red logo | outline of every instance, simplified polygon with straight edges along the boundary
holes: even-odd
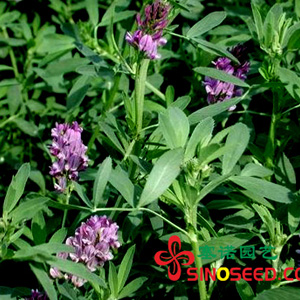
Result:
[[[159,265],[169,265],[168,268],[168,273],[169,279],[173,281],[177,281],[180,278],[181,274],[181,263],[178,261],[184,259],[188,261],[186,263],[182,263],[182,265],[189,265],[193,263],[194,261],[194,256],[192,252],[188,251],[182,251],[178,253],[176,255],[176,248],[177,244],[179,252],[181,248],[181,241],[179,237],[175,235],[169,238],[168,245],[169,252],[167,251],[159,251],[155,254],[154,258],[156,263]]]

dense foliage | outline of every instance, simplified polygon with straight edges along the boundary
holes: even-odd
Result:
[[[300,1],[226,0],[222,1],[174,0],[139,1],[123,0],[13,0],[0,2],[0,195],[3,207],[0,222],[0,299],[155,299],[227,299],[229,294],[232,299],[300,299],[298,270],[300,257],[299,243],[300,201],[298,170],[300,166],[300,58]],[[260,279],[247,280],[247,276],[234,281],[214,279],[189,281],[188,265],[178,265],[182,275],[176,278],[176,262],[165,267],[157,264],[160,251],[168,251],[168,241],[174,241],[174,253],[191,250],[195,267],[207,269],[232,268],[262,268]],[[266,280],[270,273],[265,268],[276,270],[274,280]],[[243,256],[242,249],[254,249],[251,257]]]

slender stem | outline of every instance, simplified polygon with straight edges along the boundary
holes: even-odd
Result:
[[[150,209],[146,208],[139,208],[139,210],[148,212],[153,214],[159,217],[166,222],[184,234],[189,237],[189,236],[188,232],[178,226],[166,218],[162,216],[158,213]]]
[[[243,111],[237,111],[232,113],[237,114],[250,114],[269,117],[272,115],[268,114],[259,112],[249,111],[251,110],[247,110]]]
[[[300,104],[297,105],[283,112],[282,115],[283,115],[295,109],[300,108]]]
[[[290,284],[292,283],[299,282],[299,280],[297,279],[293,279],[295,280],[288,281],[284,281],[279,283],[279,286]]]
[[[126,161],[129,156],[130,155],[131,155],[133,148],[136,142],[136,141],[134,138],[128,147],[123,159],[123,161]]]
[[[146,87],[148,88],[155,94],[164,101],[165,101],[165,95],[159,90],[152,85],[152,84],[147,81],[146,82]]]
[[[158,124],[154,124],[143,128],[142,131],[145,131],[153,128],[157,128],[158,126]]]
[[[269,168],[273,168],[274,166],[274,162],[275,148],[276,144],[275,146],[276,138],[275,140],[276,132],[276,128],[278,117],[278,95],[276,91],[274,89],[273,94],[273,106],[271,120],[270,128],[269,133],[268,140],[265,151],[266,162],[266,166]]]
[[[69,203],[70,195],[71,197],[72,188],[68,188],[65,201],[65,204],[68,205]],[[63,216],[62,225],[61,227],[63,228],[65,227],[68,211],[68,209],[65,209],[64,212]]]
[[[140,133],[141,132],[142,128],[143,117],[144,103],[145,85],[147,76],[147,72],[149,64],[150,59],[142,59],[140,64],[139,65],[136,73],[135,84],[135,109],[136,115],[135,113],[136,127],[136,134],[138,138]]]
[[[199,251],[199,246],[197,236],[197,207],[193,207],[193,208],[189,210],[187,218],[188,222],[190,222],[189,226],[189,230],[188,234],[192,248],[195,258],[195,262],[197,270],[200,275],[200,271],[202,267],[203,266],[201,257]],[[201,280],[200,276],[198,276],[198,285],[200,300],[206,300],[209,298],[208,297],[206,289],[205,279]]]
[[[64,211],[62,224],[61,228],[64,228],[65,226],[67,216],[68,212],[68,211],[66,208]]]
[[[105,109],[106,111],[110,109],[114,102],[114,100],[119,88],[120,78],[121,80],[121,74],[117,74],[115,79],[114,84],[109,94],[109,96],[108,100],[105,104]]]
[[[93,213],[101,211],[120,211],[124,212],[125,211],[129,212],[138,211],[144,211],[155,215],[156,216],[157,216],[169,224],[173,227],[187,236],[189,236],[188,232],[183,229],[175,224],[171,221],[164,217],[158,213],[150,209],[146,208],[118,208],[112,207],[114,208],[107,207],[109,208],[97,208],[92,210]]]
[[[192,229],[189,233],[190,241],[195,258],[195,262],[197,270],[199,273],[200,275],[200,271],[203,265],[202,264],[202,260],[200,256],[199,255],[199,246],[197,238],[197,236],[193,230]],[[207,294],[206,287],[204,279],[202,281],[199,275],[198,277],[198,285],[200,300],[206,300],[207,298]]]
[[[9,53],[10,57],[14,73],[14,74],[16,78],[19,78],[19,74],[16,60],[13,49],[10,46]],[[2,27],[4,35],[4,37],[8,39],[9,37],[7,31],[5,27]]]
[[[10,117],[1,123],[0,124],[0,128],[4,127],[6,124],[10,122],[19,117],[19,114],[15,115],[14,115]]]

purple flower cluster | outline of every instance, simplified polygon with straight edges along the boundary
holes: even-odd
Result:
[[[231,83],[225,82],[206,76],[204,83],[206,91],[208,95],[207,100],[210,105],[217,102],[221,102],[232,98],[241,96],[243,92],[243,89],[238,87]],[[238,64],[234,64],[229,58],[223,57],[219,58],[216,62],[211,62],[215,65],[216,69],[224,71],[228,74],[235,76],[244,81],[246,78],[250,68],[250,63],[244,59],[245,51],[245,47],[240,45],[236,45],[230,52],[241,62]],[[229,109],[234,111],[235,107],[234,106]]]
[[[50,174],[57,179],[57,183],[55,185],[55,189],[61,192],[65,192],[67,185],[69,179],[74,181],[78,180],[78,173],[86,169],[88,165],[88,158],[86,155],[87,147],[83,143],[81,139],[81,135],[82,129],[75,120],[72,125],[66,124],[60,124],[56,123],[56,127],[52,129],[51,134],[53,140],[52,144],[50,148],[50,153],[58,159],[53,163],[51,167]]]
[[[46,294],[40,292],[36,289],[37,290],[33,290],[31,291],[32,293],[30,297],[25,298],[25,300],[48,300],[48,298]]]
[[[74,253],[59,253],[58,257],[65,259],[69,258],[76,263],[84,263],[91,272],[96,271],[97,267],[102,267],[106,261],[110,260],[114,257],[110,249],[116,249],[120,247],[120,243],[118,240],[118,230],[119,226],[110,219],[105,216],[99,216],[95,215],[86,221],[88,222],[82,223],[80,227],[76,229],[75,236],[67,238],[66,244],[74,248]],[[50,275],[54,278],[64,278],[71,281],[77,287],[81,286],[87,281],[71,274],[63,274],[56,268],[50,268]]]
[[[146,54],[148,58],[153,59],[157,59],[161,57],[157,50],[158,46],[162,46],[166,44],[167,40],[162,37],[163,33],[163,29],[167,26],[168,22],[168,15],[171,7],[167,4],[162,3],[160,0],[156,0],[152,5],[147,5],[145,8],[145,19],[143,20],[141,19],[141,15],[137,14],[136,20],[138,25],[138,29],[132,34],[128,32],[127,33],[125,38],[128,43]]]

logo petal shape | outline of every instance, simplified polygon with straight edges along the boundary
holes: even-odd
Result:
[[[155,262],[159,265],[169,265],[168,270],[168,275],[171,281],[176,281],[180,278],[181,274],[181,264],[178,260],[187,260],[187,262],[186,263],[182,263],[182,265],[189,265],[193,263],[194,261],[194,256],[192,252],[188,251],[182,251],[176,254],[176,248],[181,251],[181,241],[179,237],[175,235],[169,238],[168,244],[168,248],[169,252],[167,251],[159,251],[155,254],[154,258]]]

